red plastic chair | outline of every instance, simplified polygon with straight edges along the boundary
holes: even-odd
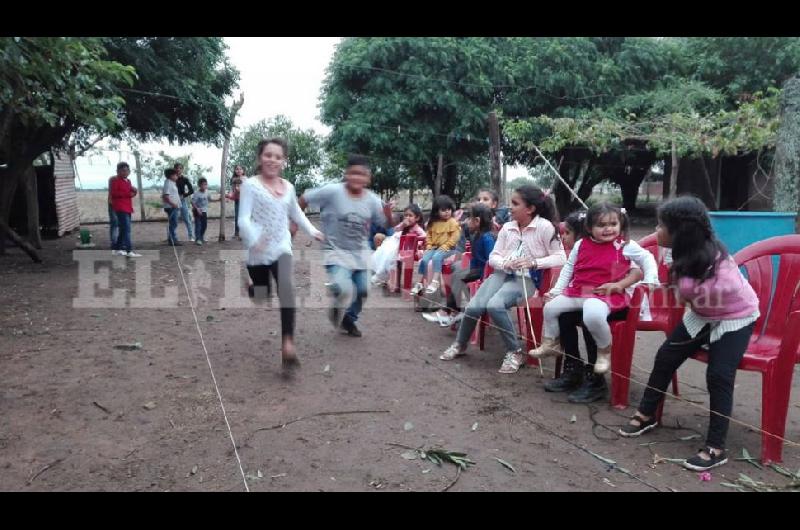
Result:
[[[401,236],[395,270],[391,273],[388,284],[390,292],[398,293],[402,291],[409,292],[412,286],[414,265],[417,258],[417,253],[420,241],[424,242],[424,238],[419,238],[415,235],[409,234]]]
[[[744,268],[750,284],[758,295],[760,316],[754,327],[753,336],[744,357],[739,366],[740,370],[762,372],[762,442],[761,461],[765,464],[782,461],[783,442],[774,436],[784,438],[794,365],[800,362],[800,273],[800,235],[789,235],[770,238],[747,246],[734,255],[737,265]],[[701,349],[692,358],[707,363],[709,353]],[[780,257],[777,275],[775,279],[772,258],[776,255]]]
[[[639,319],[636,326],[636,331],[660,331],[669,337],[682,318],[684,307],[676,298],[674,290],[666,287],[649,290],[647,294],[652,321],[646,321]],[[631,353],[630,357],[626,354],[620,358],[627,364],[621,365],[612,365],[612,371],[624,374],[626,378],[617,376],[616,385],[611,397],[611,405],[616,408],[623,409],[629,406],[630,372],[631,374],[633,346],[625,344],[622,351]],[[664,255],[657,243],[656,233],[644,237],[638,242],[640,246],[649,251],[654,257],[658,266],[659,281],[663,284],[669,283],[669,267],[664,261]],[[679,395],[677,373],[672,382],[674,395]],[[662,404],[656,414],[660,420]]]

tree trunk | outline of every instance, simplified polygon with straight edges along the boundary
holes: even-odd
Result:
[[[677,183],[679,167],[679,160],[677,154],[677,150],[675,141],[673,140],[671,148],[671,169],[669,185],[669,191],[668,198],[672,198],[676,197],[677,193]]]
[[[9,164],[8,168],[4,171],[0,171],[0,219],[7,227],[9,222],[11,207],[22,173],[17,165],[13,164]],[[5,253],[6,238],[4,234],[0,239],[0,256]]]
[[[23,184],[25,188],[27,223],[27,238],[35,249],[41,249],[42,247],[39,213],[38,188],[38,179],[34,167],[31,165],[23,175]]]
[[[492,188],[500,197],[502,193],[501,178],[500,145],[499,126],[496,113],[493,111],[489,113],[488,119],[490,143],[490,148],[489,152],[491,172],[490,173],[490,180]]]
[[[238,100],[232,106],[230,110],[231,114],[231,121],[230,128],[226,132],[223,147],[221,170],[220,191],[220,210],[219,233],[218,241],[225,241],[226,202],[225,195],[225,182],[228,173],[227,166],[228,153],[230,144],[230,136],[235,123],[236,116],[243,105],[244,101],[244,95],[242,91]],[[292,237],[295,237],[293,232]]]
[[[7,236],[28,255],[35,263],[41,263],[42,261],[35,248],[23,239],[11,229],[3,219],[0,219],[0,237],[4,242]]]
[[[443,178],[443,156],[441,153],[438,155],[437,170],[436,175],[434,181],[433,191],[433,195],[434,201],[441,194]]]
[[[773,203],[773,210],[780,212],[795,212],[800,211],[800,158],[800,77],[794,77],[785,83],[781,94],[780,109],[781,120],[777,136],[774,165],[775,169],[775,187]],[[796,221],[796,231],[800,233],[800,217]]]
[[[715,194],[712,187],[710,175],[706,163],[705,157],[702,154],[699,161],[703,175],[703,191],[704,197],[703,199],[707,207],[712,210],[717,209],[717,202]]]
[[[508,204],[508,200],[507,177],[507,165],[504,160],[502,167],[502,176],[501,193],[499,197],[502,205]]]
[[[225,188],[227,173],[227,161],[230,142],[230,136],[229,134],[225,136],[222,153],[221,175],[220,182],[220,211],[219,232],[218,241],[222,242],[226,240],[225,232],[226,210]]]
[[[140,209],[140,221],[146,221],[146,215],[144,195],[144,191],[142,181],[140,155],[138,149],[134,154],[136,166],[136,174],[138,190],[138,194]]]

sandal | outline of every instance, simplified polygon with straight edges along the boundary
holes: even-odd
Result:
[[[443,354],[439,356],[439,359],[445,361],[449,361],[461,356],[466,355],[465,350],[467,348],[463,348],[457,343],[453,343]]]
[[[634,425],[630,423],[620,428],[618,432],[622,437],[637,437],[653,429],[658,425],[658,421],[653,417],[648,420],[645,420],[635,413],[631,418],[631,421],[635,421],[639,425]]]
[[[694,457],[687,459],[684,463],[685,468],[695,471],[705,471],[724,464],[728,462],[728,455],[726,449],[718,450],[720,454],[715,454],[710,446],[700,449]],[[710,458],[705,460],[701,455],[704,451]]]
[[[502,365],[498,372],[502,374],[512,374],[517,372],[525,363],[525,354],[520,350],[513,352],[507,352]]]

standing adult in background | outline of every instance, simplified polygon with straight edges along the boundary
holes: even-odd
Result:
[[[175,170],[178,177],[176,183],[180,197],[180,213],[187,230],[189,240],[194,240],[193,227],[193,220],[190,215],[189,211],[190,197],[194,192],[194,190],[189,179],[183,175],[183,166],[179,163],[175,163],[173,169]]]
[[[118,238],[119,228],[117,217],[112,207],[112,198],[111,191],[113,181],[118,177],[123,175],[127,176],[130,172],[128,164],[121,161],[117,166],[117,174],[110,177],[108,181],[108,196],[107,200],[108,204],[109,230],[110,243],[112,248],[112,255],[116,255],[117,251],[115,245]]]
[[[127,177],[130,171],[128,164],[124,162],[120,162],[117,167],[120,175],[111,181],[110,194],[112,202],[111,207],[118,221],[118,236],[112,248],[112,254],[130,257],[130,258],[141,257],[141,255],[133,252],[131,238],[131,218],[133,211],[133,207],[132,198],[137,195],[138,191],[131,183]]]

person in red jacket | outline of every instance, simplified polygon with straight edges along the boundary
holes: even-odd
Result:
[[[132,198],[137,194],[138,190],[133,186],[128,178],[130,172],[129,165],[125,162],[120,162],[117,166],[118,177],[111,182],[110,194],[111,198],[111,207],[117,218],[119,229],[119,233],[117,239],[114,243],[111,251],[117,255],[131,257],[129,258],[141,257],[141,255],[133,252],[131,240],[131,216],[133,212]]]

